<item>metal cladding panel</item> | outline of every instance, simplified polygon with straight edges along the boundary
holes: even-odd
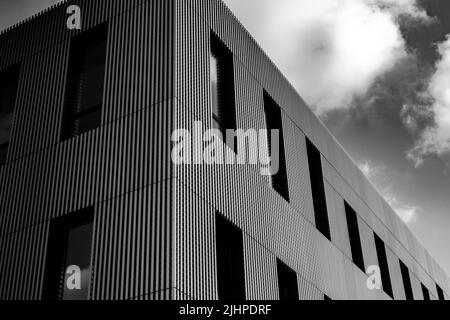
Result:
[[[287,115],[283,112],[283,121],[286,161],[286,167],[288,178],[288,182],[290,198],[290,204],[302,214],[311,224],[315,225],[315,217],[312,199],[312,195],[306,145],[306,140],[303,133]]]
[[[313,286],[335,299],[345,299],[349,297],[346,280],[346,275],[355,280],[357,272],[360,278],[366,276],[359,270],[353,269],[345,270],[345,260],[351,263],[344,255],[316,230],[314,226],[298,211],[275,192],[260,173],[249,166],[219,165],[182,165],[174,167],[177,193],[175,204],[177,208],[175,212],[176,260],[174,273],[176,278],[175,286],[187,296],[196,299],[204,294],[208,297],[216,297],[214,260],[205,263],[206,257],[214,257],[215,242],[211,218],[216,210],[220,212],[232,222],[243,230],[245,237],[249,237],[258,244],[260,252],[269,252],[282,260]],[[246,270],[252,269],[252,273],[247,271],[246,284],[248,297],[262,299],[275,294],[271,291],[262,292],[255,288],[255,283],[259,279],[258,287],[273,288],[273,277],[266,275],[257,279],[255,277],[266,272],[270,265],[265,257],[263,262],[257,264],[246,258]],[[194,115],[176,102],[175,111],[176,127],[192,130]],[[251,250],[246,242],[246,257],[249,257]],[[197,269],[209,264],[213,269]],[[253,254],[254,259],[264,259],[259,255]],[[351,297],[359,297],[355,289]],[[365,286],[365,281],[359,286]]]
[[[53,145],[59,142],[60,134],[60,125],[63,110],[66,73],[66,68],[68,61],[69,41],[64,41],[56,44],[52,47],[39,52],[21,61],[18,94],[15,107],[13,128],[11,134],[11,141],[8,156],[8,161],[12,161],[17,159],[22,158],[31,152]],[[49,125],[41,125],[44,123]]]
[[[191,300],[217,299],[216,247],[215,234],[215,209],[178,181],[174,181],[173,189],[174,193],[173,211],[174,223],[174,247],[173,252],[174,260],[172,264],[174,270],[172,286],[178,290],[184,296]]]
[[[91,298],[98,300],[118,300],[141,299],[166,300],[171,298],[172,278],[171,264],[172,258],[172,228],[171,199],[172,180],[166,180],[101,203],[97,207],[96,213],[94,238],[92,287]]]
[[[297,274],[298,289],[299,295],[299,299],[302,300],[315,300],[317,301],[324,300],[324,293],[318,289],[309,282],[306,280],[301,276]]]
[[[351,260],[352,256],[350,245],[349,235],[344,205],[344,201],[342,198],[328,182],[324,181],[325,190],[328,213],[329,217],[331,236],[332,241],[343,253],[347,257]]]
[[[82,13],[86,12],[84,28],[92,27],[105,22],[108,23],[108,44],[102,114],[102,124],[106,125],[123,117],[166,100],[173,96],[173,21],[171,17],[173,10],[173,1],[150,0],[137,2],[133,8],[125,6],[120,12],[118,7],[110,8],[98,0],[82,6]],[[12,161],[59,143],[60,137],[60,125],[62,117],[71,33],[67,33],[62,39],[52,39],[52,44],[38,49],[29,47],[31,53],[20,57],[17,61],[21,66],[20,79],[8,160]],[[49,24],[56,30],[67,30],[65,23],[61,25],[44,15],[31,22],[41,31]],[[66,6],[56,7],[55,11],[59,11]],[[0,40],[0,48],[4,48],[4,43]],[[93,18],[88,14],[97,13]],[[73,31],[73,36],[79,33]],[[67,16],[64,10],[63,17]],[[113,10],[109,14],[107,10]]]
[[[435,280],[449,293],[448,278],[364,177],[344,151],[220,0],[97,0],[73,2],[86,11],[83,26],[84,30],[108,21],[108,42],[101,128],[64,142],[59,141],[70,42],[69,38],[79,32],[70,32],[65,29],[66,8],[63,4],[5,33],[0,34],[0,69],[21,62],[21,73],[8,164],[0,169],[0,249],[6,253],[0,264],[0,298],[38,299],[41,293],[49,220],[87,207],[95,206],[93,269],[91,299],[217,299],[214,216],[217,210],[243,230],[247,297],[257,299],[278,299],[276,257],[297,272],[300,297],[319,300],[325,294],[334,299],[385,299],[386,295],[379,291],[369,291],[366,286],[367,276],[353,264],[350,258],[343,199],[349,202],[357,212],[364,251],[374,250],[369,229],[376,231],[386,243],[395,296],[401,299],[404,295],[398,258],[402,258],[415,276],[429,288],[432,296],[436,295]],[[170,160],[171,134],[174,128],[184,128],[192,131],[194,120],[202,121],[204,130],[211,127],[209,72],[210,34],[212,29],[233,53],[237,119],[237,126],[243,129],[265,129],[263,89],[267,91],[281,108],[291,203],[287,203],[271,186],[268,178],[260,174],[261,165],[198,165],[174,166]],[[329,241],[315,229],[305,143],[305,134],[321,151],[333,242]],[[34,278],[27,273],[29,264],[38,271]],[[363,252],[364,258],[372,261],[373,253]]]
[[[386,253],[388,264],[389,271],[391,279],[392,286],[394,298],[396,300],[406,300],[406,296],[402,278],[399,260],[397,256],[388,248],[386,248]]]
[[[346,260],[345,262],[347,273],[349,276],[348,281],[353,281],[354,288],[351,289],[355,290],[348,295],[347,299],[356,300],[392,300],[384,291],[380,290],[368,290],[367,284],[368,278],[366,274],[361,271],[358,267],[349,260]],[[351,279],[352,273],[349,271],[353,271],[353,276]]]
[[[264,248],[279,257],[315,287],[335,298],[374,298],[373,293],[367,291],[365,284],[368,276],[356,269],[349,258],[348,236],[343,225],[345,213],[328,203],[334,247],[315,230],[306,162],[306,154],[303,139],[306,134],[322,152],[322,162],[328,201],[347,200],[357,210],[365,258],[370,263],[377,263],[372,230],[381,236],[395,257],[404,257],[413,273],[425,281],[432,279],[444,284],[448,281],[446,277],[439,278],[441,270],[428,256],[405,226],[362,174],[342,148],[324,127],[222,2],[215,0],[177,0],[176,47],[175,127],[192,131],[194,121],[202,121],[204,131],[212,127],[209,80],[210,31],[214,32],[233,53],[238,127],[259,129],[265,126],[264,120],[262,94],[264,88],[282,109],[289,188],[291,199],[289,205],[273,190],[265,177],[260,176],[258,166],[179,166],[174,169],[176,179],[216,210],[221,212]],[[375,298],[388,298],[383,292]],[[335,278],[329,274],[339,274]]]
[[[367,268],[370,266],[379,266],[373,230],[358,216],[358,223],[360,236],[365,266]]]
[[[46,241],[48,233],[48,223],[43,223],[0,238],[0,251],[2,255],[0,262],[0,300],[35,300],[40,299],[44,272],[46,253]]]
[[[423,292],[422,289],[420,281],[410,272],[411,284],[413,292],[414,299],[417,300],[424,300]]]
[[[253,239],[245,233],[244,238],[245,277],[246,279],[250,279],[246,283],[246,298],[250,300],[279,300],[279,291],[277,269],[277,259],[275,255],[260,245]],[[300,283],[299,285],[299,291],[301,290]]]
[[[234,62],[235,78],[236,112],[237,128],[245,131],[250,130],[257,130],[266,129],[266,121],[264,111],[264,104],[263,91],[261,87],[242,64],[239,60],[235,59]],[[261,164],[257,163],[258,164],[249,164],[255,171],[259,171],[263,168]],[[265,176],[266,183],[270,182],[269,176]],[[207,111],[210,109],[208,101],[207,107]],[[209,77],[205,80],[209,81]]]
[[[47,149],[46,152],[39,152],[14,162],[0,169],[0,178],[4,187],[0,191],[2,210],[0,218],[0,235],[4,235],[80,209],[166,179],[170,178],[170,138],[171,110],[172,102],[165,103],[151,107],[78,137]]]
[[[114,17],[151,0],[72,0],[70,1],[64,1],[53,6],[40,13],[35,15],[12,27],[0,32],[0,69],[5,67],[27,59],[36,53],[52,47],[68,39],[74,35],[89,29],[106,21],[110,21]],[[82,13],[82,19],[81,30],[69,30],[66,26],[66,21],[69,16],[66,12],[69,5],[78,5]]]
[[[201,18],[201,28],[211,28],[233,52],[236,60],[240,61],[259,83],[263,87],[267,90],[288,116],[317,146],[323,155],[338,172],[355,194],[364,204],[370,208],[370,215],[382,222],[383,228],[389,229],[388,233],[396,234],[396,241],[385,240],[388,245],[394,247],[400,242],[403,248],[435,279],[449,291],[448,278],[439,266],[433,261],[430,268],[418,250],[420,246],[405,225],[395,214],[375,189],[367,180],[335,139],[315,116],[273,64],[262,51],[248,33],[234,17],[224,4],[216,0],[179,0],[180,6],[190,5],[191,17],[193,9]]]
[[[172,130],[174,54],[174,2],[161,0],[125,1],[96,0],[76,2],[83,10],[83,31],[104,22],[108,23],[108,43],[101,127],[64,142],[59,141],[70,37],[78,33],[65,31],[66,6],[63,4],[7,32],[0,35],[0,68],[20,62],[21,72],[17,105],[8,162],[0,170],[0,246],[3,255],[0,265],[0,299],[40,299],[46,254],[49,220],[95,205],[95,221],[91,299],[169,299],[175,291],[171,289],[172,235],[173,225],[172,218],[170,140]],[[28,266],[33,269],[34,278],[29,273]]]
[[[95,139],[82,139],[79,147],[66,148],[60,151],[59,155],[78,155],[71,166],[63,164],[55,168],[69,168],[63,171],[43,172],[49,180],[41,186],[38,182],[35,189],[41,192],[37,195],[20,189],[20,199],[25,200],[26,207],[18,203],[9,211],[2,211],[4,233],[0,242],[0,246],[9,246],[10,250],[1,250],[5,253],[0,273],[16,285],[11,297],[9,287],[3,287],[0,296],[7,298],[38,298],[39,285],[20,281],[22,275],[16,273],[12,274],[7,270],[18,270],[30,260],[43,262],[45,255],[45,247],[30,251],[20,250],[20,242],[12,249],[9,241],[17,234],[23,234],[27,229],[23,229],[93,204],[99,204],[96,218],[98,222],[95,235],[93,299],[127,299],[169,288],[171,257],[170,243],[172,226],[171,219],[171,191],[165,182],[163,186],[157,185],[142,196],[142,188],[169,179],[168,152],[156,151],[166,144],[169,135],[166,131],[169,127],[166,109],[170,109],[170,104],[163,104],[138,113],[119,122],[114,128],[108,127],[94,134]],[[129,146],[135,145],[136,149],[121,148],[122,144],[99,143],[99,136],[115,138],[109,142],[119,141],[124,135],[132,139],[136,138],[137,132],[144,132],[146,137],[138,143],[124,144]],[[25,238],[28,242],[23,246],[46,245],[46,232],[38,232],[35,239]],[[41,163],[47,163],[51,155],[37,159],[23,159],[29,163],[29,170],[42,168]],[[41,279],[43,268],[35,268],[36,276],[34,281]],[[22,215],[6,215],[7,212],[22,213]],[[90,141],[98,142],[87,147]],[[168,296],[155,295],[160,298],[168,298]],[[133,162],[130,154],[136,155]],[[130,179],[122,179],[126,174]],[[116,197],[123,195],[117,202]],[[102,160],[108,154],[108,160]],[[71,160],[61,159],[65,163]],[[25,172],[24,179],[28,178]],[[140,274],[145,270],[146,274]]]
[[[372,211],[366,204],[346,182],[336,169],[324,158],[322,158],[323,168],[325,183],[333,186],[334,190],[354,208],[358,215],[361,239],[363,248],[363,254],[366,267],[369,266],[368,261],[374,261],[377,266],[376,250],[374,248],[373,232],[377,233],[384,241],[386,245],[397,257],[402,259],[413,274],[424,283],[433,286],[432,270],[433,263],[420,263],[420,257],[428,255],[421,254],[416,240],[412,241],[413,238],[409,238],[412,244],[408,246],[408,243],[403,243],[397,238],[397,234],[392,231],[393,229],[386,226]],[[391,220],[394,221],[400,220],[390,207],[386,206],[386,210],[390,209],[392,217]],[[412,247],[416,242],[417,254],[412,254],[406,248]],[[335,209],[330,208],[334,204],[328,203],[330,210],[329,214],[331,218]],[[439,281],[439,278],[434,278],[434,281]],[[406,234],[411,234],[408,229]],[[426,252],[423,248],[421,252]],[[332,230],[336,228],[332,226]]]

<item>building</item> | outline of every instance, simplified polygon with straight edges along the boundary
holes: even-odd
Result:
[[[316,117],[222,2],[215,0],[81,0],[58,5],[0,34],[0,186],[0,299],[222,299],[230,297],[252,299],[449,299],[449,278],[366,179],[333,137]],[[197,119],[208,127],[254,129],[282,129],[280,169],[273,177],[261,176],[258,165],[174,165],[171,160],[171,133],[178,128],[190,129]],[[78,4],[82,13],[82,31],[70,30],[66,27],[68,4]],[[370,290],[366,270],[379,265],[383,290]],[[80,275],[80,290],[70,290],[67,285],[70,275]],[[210,83],[215,76],[217,87]]]

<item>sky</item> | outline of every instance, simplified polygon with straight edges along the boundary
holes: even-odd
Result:
[[[309,105],[336,137],[370,180],[432,255],[450,275],[450,158],[450,0],[223,0],[230,8]],[[58,0],[0,0],[0,31],[60,1]]]
[[[373,184],[431,254],[450,276],[450,144],[450,0],[440,0],[225,0],[226,3],[309,105],[336,137]]]

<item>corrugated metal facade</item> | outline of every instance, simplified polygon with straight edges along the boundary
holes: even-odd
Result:
[[[170,1],[121,0],[71,1],[82,8],[82,32],[104,22],[108,22],[108,41],[101,127],[71,140],[60,142],[60,129],[63,110],[65,85],[71,36],[77,34],[66,29],[66,5],[59,6],[5,33],[0,36],[0,69],[20,62],[21,72],[8,163],[0,169],[0,253],[0,297],[4,299],[41,299],[49,222],[53,218],[65,215],[86,207],[95,206],[95,220],[92,262],[93,270],[90,296],[94,299],[169,298],[174,294],[171,288],[172,234],[170,136],[172,129],[173,105],[174,3]]]
[[[15,116],[7,165],[0,169],[0,299],[41,299],[50,219],[95,205],[91,292],[91,299],[216,299],[218,295],[214,217],[217,210],[241,228],[244,234],[245,279],[247,299],[278,299],[277,257],[297,272],[300,299],[323,299],[325,294],[333,299],[389,299],[383,291],[369,291],[366,286],[367,276],[352,263],[343,199],[357,212],[365,265],[378,264],[373,234],[377,233],[385,242],[395,299],[405,298],[398,258],[409,267],[415,299],[423,299],[420,282],[428,288],[433,298],[437,297],[435,281],[449,294],[450,288],[447,276],[368,182],[347,155],[225,6],[219,0],[96,0],[70,2],[83,8],[83,31],[102,23],[108,22],[108,41],[101,127],[69,141],[59,142],[71,35],[78,34],[65,29],[67,3],[56,7],[0,35],[0,70],[20,62],[21,70]],[[210,33],[212,29],[234,54],[234,63],[237,127],[244,129],[265,129],[263,89],[281,106],[283,123],[290,204],[273,190],[268,177],[260,176],[260,165],[213,165],[173,166],[170,161],[171,133],[174,128],[191,129],[194,121],[202,121],[207,129],[211,124],[209,73]],[[331,231],[331,243],[316,230],[305,140],[306,135],[321,152],[327,204]]]

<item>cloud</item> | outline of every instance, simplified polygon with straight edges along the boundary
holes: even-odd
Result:
[[[417,206],[412,206],[404,204],[397,200],[398,199],[393,196],[388,194],[385,194],[384,198],[388,203],[394,210],[404,223],[409,224],[416,222],[420,213],[422,210],[422,208]]]
[[[411,21],[414,20],[421,23],[426,24],[433,23],[434,19],[428,16],[425,10],[418,5],[416,0],[369,0],[368,2],[375,6],[378,6],[381,10],[386,10],[397,17],[397,18],[406,17]]]
[[[400,28],[401,17],[408,17],[420,23],[427,20],[427,15],[417,4],[415,0],[322,0],[318,1],[302,0],[280,0],[275,2],[271,0],[226,0],[234,11],[243,10],[247,13],[250,5],[258,6],[263,13],[246,21],[251,25],[257,39],[300,93],[305,100],[321,116],[332,110],[350,108],[355,97],[364,96],[376,79],[395,66],[398,61],[409,55]]]
[[[373,182],[375,186],[381,190],[380,192],[384,198],[394,211],[401,219],[401,220],[407,224],[410,224],[417,221],[420,213],[423,211],[421,207],[409,205],[405,204],[401,202],[393,195],[390,175],[386,167],[382,166],[374,165],[370,160],[365,160],[358,163],[358,166],[367,178]]]
[[[364,160],[358,164],[359,169],[361,170],[366,177],[370,180],[380,173],[380,167],[375,166],[368,160]]]
[[[436,70],[430,81],[427,93],[429,94],[433,101],[432,105],[421,108],[406,119],[406,124],[422,119],[426,116],[433,118],[433,124],[427,127],[421,132],[416,144],[407,154],[407,158],[412,161],[416,167],[420,167],[424,162],[427,157],[434,156],[445,158],[450,155],[450,35],[448,35],[446,40],[438,45],[438,51],[441,57],[436,66]]]

